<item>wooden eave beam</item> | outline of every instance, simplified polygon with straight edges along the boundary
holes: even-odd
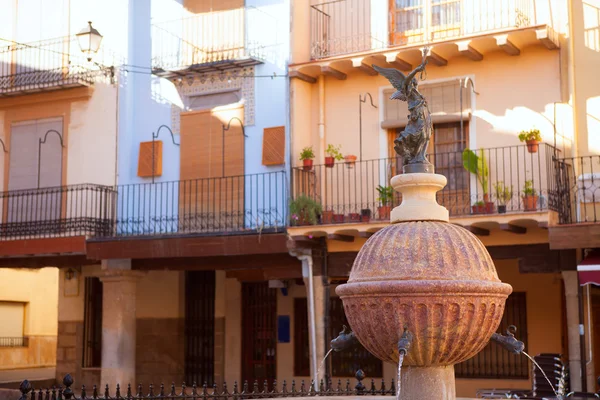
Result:
[[[549,28],[545,28],[539,29],[535,31],[536,35],[536,37],[547,49],[552,50],[558,49],[558,46],[555,40],[551,37]]]
[[[428,62],[432,63],[438,66],[446,66],[449,62],[444,58],[438,54],[430,50],[428,55],[427,58]]]
[[[483,228],[471,225],[467,226],[464,226],[465,229],[478,236],[489,236],[490,234],[490,230]]]
[[[499,35],[495,36],[495,39],[498,46],[507,54],[512,56],[516,56],[520,55],[520,49],[509,40],[508,35],[509,34],[505,34],[503,35]]]
[[[527,232],[527,228],[525,227],[515,225],[508,223],[506,224],[500,224],[500,228],[501,230],[517,234],[526,234]]]
[[[298,71],[293,70],[289,72],[289,77],[301,80],[311,84],[317,83],[317,79],[308,75],[304,74],[299,71]]]
[[[400,70],[402,70],[407,71],[412,70],[412,65],[399,57],[399,53],[386,53],[384,54],[387,63]]]
[[[333,233],[335,234],[328,234],[328,239],[331,240],[335,240],[345,242],[354,242],[355,238],[354,236],[342,234],[337,234]]]
[[[481,53],[471,46],[471,41],[462,41],[457,43],[459,52],[463,55],[472,60],[473,61],[479,61],[483,60],[483,56]]]
[[[347,79],[347,75],[344,73],[330,66],[322,66],[321,69],[321,73],[324,75],[333,77],[339,80],[343,80]]]

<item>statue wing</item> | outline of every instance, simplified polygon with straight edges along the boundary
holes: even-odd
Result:
[[[384,68],[374,65],[373,64],[373,68],[380,74],[388,79],[395,89],[402,90],[406,76],[400,71],[394,68]]]

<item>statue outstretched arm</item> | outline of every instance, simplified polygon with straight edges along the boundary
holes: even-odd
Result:
[[[404,86],[407,88],[410,83],[411,83],[413,78],[415,77],[418,72],[424,71],[427,63],[426,59],[418,66],[412,71],[407,75],[404,81]]]

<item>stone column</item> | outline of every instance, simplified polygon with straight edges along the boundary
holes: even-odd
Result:
[[[109,260],[102,263],[103,274],[100,278],[103,284],[102,333],[102,350],[101,385],[108,384],[113,395],[117,382],[125,389],[130,382],[133,388],[136,383],[136,293],[137,281],[143,276],[142,272],[130,270],[130,260]]]
[[[577,271],[562,271],[562,275],[565,287],[567,323],[570,377],[570,387],[571,391],[582,391],[582,375],[581,364],[580,341],[581,340],[579,322],[579,307],[578,288],[579,290]]]

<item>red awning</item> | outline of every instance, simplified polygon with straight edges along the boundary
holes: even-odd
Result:
[[[589,253],[581,263],[577,267],[579,278],[580,285],[592,284],[595,285],[600,286],[600,251],[595,250]]]

